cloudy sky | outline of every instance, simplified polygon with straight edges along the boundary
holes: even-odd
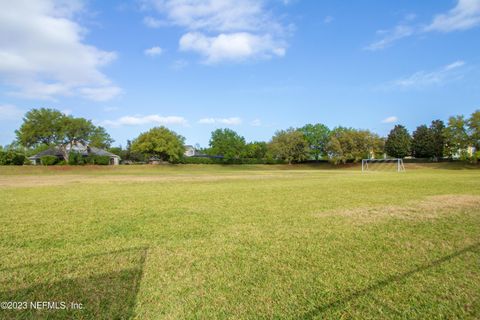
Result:
[[[25,112],[32,108],[52,107],[73,115],[85,117],[106,128],[119,145],[154,126],[164,125],[185,136],[188,143],[207,146],[211,130],[222,127],[233,128],[250,140],[268,140],[276,130],[320,121],[331,127],[339,125],[370,129],[384,135],[398,122],[411,129],[437,118],[446,120],[450,115],[471,113],[480,106],[480,0],[396,1],[374,0],[357,1],[263,0],[134,0],[130,1],[58,0],[0,0],[0,145],[11,142]]]

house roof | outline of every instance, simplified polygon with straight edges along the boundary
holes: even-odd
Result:
[[[35,159],[39,159],[44,156],[53,156],[62,157],[63,155],[59,148],[57,147],[53,147],[46,150],[40,152],[34,155],[29,157],[29,159],[33,160]]]
[[[88,146],[84,148],[75,148],[74,151],[79,153],[85,156],[89,155],[104,156],[115,157],[120,158],[119,156],[105,150],[95,147],[90,147]],[[40,152],[28,158],[31,160],[39,159],[44,156],[52,156],[63,157],[63,155],[59,147],[53,147],[46,150]]]
[[[102,149],[94,147],[89,147],[90,151],[89,153],[99,156],[105,156],[116,157],[120,157],[117,155]]]

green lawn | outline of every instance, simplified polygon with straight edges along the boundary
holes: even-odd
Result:
[[[0,301],[42,301],[83,303],[83,310],[0,310],[0,319],[271,319],[480,319],[480,171],[455,165],[407,166],[407,173],[375,172],[363,174],[357,168],[333,169],[329,166],[193,166],[69,167],[0,167]]]

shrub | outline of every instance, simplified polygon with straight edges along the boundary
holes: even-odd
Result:
[[[92,164],[101,165],[109,165],[110,163],[110,157],[108,156],[100,156],[92,155],[88,157],[88,163]]]
[[[205,157],[183,157],[180,161],[180,163],[185,164],[211,164],[220,163],[217,159]]]
[[[6,162],[6,156],[7,152],[3,151],[0,151],[0,165],[4,165],[8,164]]]
[[[478,163],[480,159],[480,151],[478,151],[474,153],[473,157],[473,161],[474,163]]]
[[[58,162],[58,158],[55,156],[49,155],[45,155],[47,156],[43,156],[39,159],[41,160],[41,164],[47,166],[54,165]]]
[[[85,160],[81,154],[77,152],[70,152],[68,162],[69,165],[81,165],[85,164]]]
[[[68,164],[73,165],[82,165],[86,164],[101,165],[109,165],[110,163],[110,157],[108,156],[104,156],[92,155],[84,156],[81,154],[76,152],[72,152],[71,154],[70,152]]]
[[[12,150],[8,150],[10,151],[0,151],[0,165],[23,165],[26,159],[27,158],[23,155]]]
[[[240,159],[224,159],[220,158],[198,157],[185,157],[181,159],[180,163],[185,164],[243,164],[284,164],[286,161],[269,158],[263,159],[248,158]]]

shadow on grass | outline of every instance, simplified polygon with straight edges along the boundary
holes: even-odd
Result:
[[[440,265],[453,259],[468,252],[473,252],[480,249],[480,243],[476,243],[463,249],[441,258],[406,272],[400,274],[387,277],[386,279],[380,280],[363,289],[354,292],[347,296],[326,304],[319,306],[300,317],[302,319],[312,319],[319,316],[325,312],[329,311],[330,309],[339,307],[351,301],[366,295],[372,292],[383,288],[393,283],[402,281],[416,274],[430,269]]]
[[[134,310],[143,272],[147,251],[147,247],[89,256],[77,261],[85,267],[85,261],[100,256],[106,260],[87,261],[87,267],[92,275],[87,277],[68,278],[55,282],[45,282],[17,289],[0,292],[0,301],[27,302],[26,309],[18,310],[0,310],[0,319],[130,319],[134,314]],[[120,262],[113,267],[115,271],[105,272],[95,272],[96,268],[102,270],[102,265],[109,261]],[[49,307],[43,306],[39,308],[32,307],[31,302],[57,302]],[[76,303],[76,308],[72,308],[72,303]],[[82,309],[78,309],[79,304],[83,305]]]

